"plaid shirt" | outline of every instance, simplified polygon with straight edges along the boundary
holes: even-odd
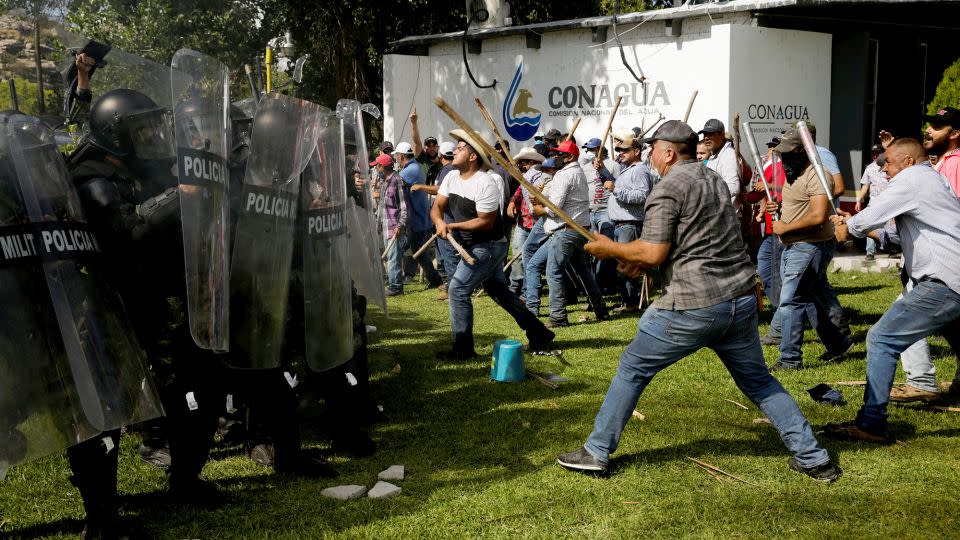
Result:
[[[384,236],[389,239],[395,229],[400,228],[403,234],[407,225],[407,206],[403,190],[401,186],[402,181],[398,173],[393,172],[382,183],[383,188],[381,194],[383,201],[384,212],[382,218],[384,221]]]
[[[685,310],[707,307],[735,298],[749,289],[754,283],[755,269],[749,258],[741,236],[737,215],[722,177],[694,159],[678,162],[656,185],[646,201],[642,241],[672,244],[666,261],[661,265],[667,292],[652,304],[655,308],[670,310]]]

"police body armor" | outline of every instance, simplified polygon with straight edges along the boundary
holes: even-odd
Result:
[[[280,366],[284,333],[296,220],[300,191],[300,176],[316,147],[321,114],[321,106],[277,93],[271,93],[264,97],[258,105],[254,119],[232,257],[230,281],[231,366],[237,368],[271,369]]]
[[[143,355],[124,312],[119,296],[105,278],[102,242],[89,227],[54,140],[54,134],[37,119],[17,113],[1,113],[0,118],[0,291],[5,321],[0,325],[0,469],[66,448],[122,426],[162,416],[163,412]]]

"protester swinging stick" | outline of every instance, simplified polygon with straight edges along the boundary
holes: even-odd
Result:
[[[618,96],[616,100],[601,140],[601,146],[607,140],[612,128],[612,124],[620,106],[622,98],[622,96]],[[595,166],[599,167],[602,162],[602,152],[599,150],[595,159]]]
[[[804,121],[797,122],[797,129],[799,133],[810,162],[813,166],[820,182],[827,195],[829,203],[832,209],[834,214],[839,214],[833,200],[833,192],[828,185],[823,165],[807,123]]]

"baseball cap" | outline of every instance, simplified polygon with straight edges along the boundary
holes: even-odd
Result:
[[[589,149],[595,149],[600,147],[602,143],[599,138],[590,138],[583,146],[584,148]]]
[[[558,162],[557,158],[551,157],[544,160],[540,165],[541,169],[545,168],[552,169],[558,169],[562,167]]]
[[[935,126],[949,126],[955,129],[960,129],[960,112],[958,109],[951,107],[944,107],[936,113],[937,114],[924,116],[924,120]]]
[[[394,149],[393,154],[413,155],[414,153],[413,149],[410,143],[404,142],[399,142]]]
[[[725,126],[720,120],[716,119],[709,119],[705,124],[702,130],[697,133],[703,134],[716,133],[725,133]],[[678,140],[673,142],[679,142]]]
[[[878,144],[874,144],[871,149],[871,153],[877,153],[881,154],[885,152],[882,146]]]
[[[613,133],[613,137],[615,141],[622,141],[626,140],[630,138],[635,138],[636,134],[631,130],[624,130],[626,131],[621,131]]]
[[[389,153],[389,150],[392,150],[394,146],[392,142],[386,140],[381,143],[379,148],[382,152]]]
[[[661,125],[654,133],[653,135],[642,140],[641,143],[650,143],[660,140],[678,143],[686,143],[692,146],[696,146],[698,139],[697,135],[690,126],[683,122],[678,120],[670,120]],[[722,124],[720,124],[721,129],[722,131]]]
[[[494,145],[494,149],[497,150],[501,150],[502,148],[500,141],[498,140]],[[509,151],[510,147],[509,142],[505,141],[504,140],[504,144],[506,145],[506,150]]]
[[[572,155],[576,157],[579,156],[579,150],[576,144],[572,141],[563,141],[556,147],[550,149],[552,150]]]
[[[767,148],[773,148],[780,144],[782,138],[778,137],[773,137],[770,141],[766,143]]]
[[[562,135],[558,129],[554,128],[549,130],[544,137],[544,139],[553,140],[559,140]]]
[[[438,143],[437,137],[429,136],[424,139],[423,144],[426,145],[432,142],[434,143]]]
[[[373,166],[379,165],[387,167],[394,167],[394,161],[392,157],[388,154],[381,154],[373,161],[368,165]]]
[[[636,126],[632,128],[631,129],[635,136],[640,136],[641,132],[642,134],[642,130],[640,127]]]
[[[544,133],[541,131],[537,131],[534,136],[534,140],[537,141],[539,141],[543,139],[544,137]]]
[[[792,151],[799,147],[802,147],[803,143],[799,133],[796,129],[788,129],[781,137],[780,143],[774,148],[774,151],[782,153],[787,153]]]
[[[619,143],[620,144],[616,144],[615,150],[618,151],[622,148],[629,148],[640,147],[640,142],[634,136],[630,136],[623,139],[618,139]]]
[[[455,147],[455,143],[448,141],[439,144],[439,154],[447,158],[452,158],[454,151]]]

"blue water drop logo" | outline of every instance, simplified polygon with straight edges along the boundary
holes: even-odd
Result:
[[[526,88],[519,88],[522,77],[522,61],[516,71],[503,104],[502,111],[502,117],[504,125],[509,135],[517,141],[526,141],[532,138],[539,128],[542,115],[539,110],[530,106],[531,93]]]

